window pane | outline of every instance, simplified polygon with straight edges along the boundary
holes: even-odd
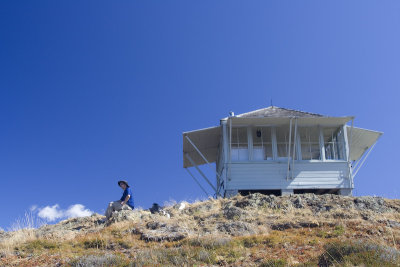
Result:
[[[276,131],[277,147],[278,158],[286,158],[286,160],[288,156],[289,144],[289,136],[290,128],[288,124],[287,126],[276,127]],[[293,156],[293,151],[294,145],[295,143],[293,138],[294,134],[294,126],[292,127],[291,140],[291,155],[289,156]],[[297,159],[297,157],[295,154],[295,159]]]
[[[324,128],[323,131],[324,140],[325,152],[325,158],[328,160],[339,160],[344,159],[344,144],[343,133],[341,128]]]
[[[231,160],[234,161],[246,161],[249,159],[248,150],[247,129],[246,127],[234,127],[236,128],[232,128],[232,137],[231,148],[232,146],[231,153]]]
[[[253,149],[253,160],[259,161],[262,160],[272,160],[272,146],[271,131],[271,127],[254,127],[253,129],[252,127]]]
[[[286,143],[279,143],[278,142],[277,147],[278,158],[287,158],[288,152],[288,144]]]
[[[247,140],[247,128],[245,127],[238,127],[236,128],[232,128],[232,144],[238,144],[247,145],[248,141]]]
[[[302,160],[319,160],[320,158],[319,137],[319,128],[317,127],[302,127],[298,129],[301,143]]]

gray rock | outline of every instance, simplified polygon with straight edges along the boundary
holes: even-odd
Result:
[[[237,220],[239,219],[243,216],[247,214],[243,209],[233,206],[225,206],[227,207],[223,208],[223,213],[224,217],[230,220]]]
[[[186,238],[189,234],[183,229],[177,225],[159,224],[154,222],[150,224],[145,225],[152,230],[136,229],[136,233],[140,233],[141,235],[141,239],[144,240],[148,242],[153,241],[151,242],[172,241],[177,241]]]
[[[200,204],[196,204],[193,206],[188,205],[188,207],[181,212],[184,212],[186,214],[190,215],[197,214],[203,214],[210,211],[211,210],[215,207],[213,202],[205,202]]]
[[[365,197],[360,197],[354,198],[355,207],[359,210],[371,210],[380,213],[391,211],[391,210],[386,204],[383,198],[379,197],[363,196]]]
[[[69,264],[74,267],[83,267],[102,266],[113,266],[120,265],[122,261],[121,258],[115,255],[111,254],[107,254],[103,255],[87,255],[76,258],[70,261]]]
[[[236,202],[235,205],[237,207],[244,208],[249,207],[258,208],[262,207],[269,208],[277,208],[277,204],[276,201],[277,197],[273,195],[265,195],[257,193],[253,194],[251,194]]]
[[[104,216],[97,214],[93,214],[93,215],[85,217],[74,218],[65,220],[58,223],[54,225],[45,225],[39,228],[35,231],[36,237],[41,238],[60,238],[67,239],[74,238],[78,234],[79,234],[97,231],[105,226],[101,222]]]
[[[153,230],[158,229],[162,227],[166,227],[166,224],[164,223],[162,223],[155,221],[151,222],[148,222],[146,225],[147,228]]]
[[[222,223],[217,226],[217,229],[222,232],[224,232],[233,236],[239,236],[244,235],[255,234],[256,232],[253,227],[255,227],[254,226],[248,223],[240,221],[235,221],[237,222],[228,222]]]
[[[314,228],[319,226],[319,224],[318,223],[310,222],[286,222],[282,223],[272,224],[271,227],[272,230],[278,230],[280,231],[288,229],[297,228]]]
[[[123,210],[119,211],[113,212],[111,216],[106,223],[107,226],[117,222],[128,221],[138,221],[141,219],[142,215],[140,211],[134,210]]]
[[[141,239],[148,242],[153,242],[172,241],[178,241],[183,239],[187,237],[187,234],[185,233],[180,232],[174,233],[162,233],[164,234],[148,232],[147,233],[143,233],[141,236]]]
[[[304,208],[305,207],[304,202],[300,196],[296,196],[292,201],[294,207],[300,209],[300,208]]]

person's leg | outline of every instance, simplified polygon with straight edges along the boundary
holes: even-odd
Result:
[[[105,213],[106,219],[108,219],[111,215],[113,211],[113,202],[110,202]]]
[[[123,205],[122,207],[121,202],[119,199],[118,201],[114,201],[113,204],[113,211],[118,211],[122,210]]]
[[[121,209],[121,202],[119,199],[118,201],[114,201],[109,203],[108,207],[105,214],[107,221],[111,216],[114,211],[122,210]]]

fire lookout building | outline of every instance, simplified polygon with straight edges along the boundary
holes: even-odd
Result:
[[[229,117],[220,120],[219,126],[187,132],[183,133],[183,165],[197,182],[198,182],[188,168],[194,166],[213,189],[216,196],[231,196],[238,193],[245,194],[256,192],[279,195],[305,193],[352,195],[352,191],[354,187],[354,178],[365,161],[382,132],[358,128],[353,126],[354,116],[334,117],[271,106],[266,108],[253,111],[235,116],[231,113]],[[198,165],[215,163],[216,183],[212,183],[201,170]]]

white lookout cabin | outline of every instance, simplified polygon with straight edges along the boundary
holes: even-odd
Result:
[[[228,197],[240,193],[244,195],[255,192],[278,195],[306,193],[352,195],[354,184],[353,180],[378,139],[384,133],[353,127],[354,116],[332,117],[306,112],[270,106],[265,108],[238,115],[231,113],[229,117],[220,120],[219,126],[187,132],[183,133],[183,166],[195,180],[202,189],[207,193],[188,167],[194,167],[207,182],[213,190],[216,196]],[[212,183],[197,165],[210,164],[215,162],[216,183]]]

